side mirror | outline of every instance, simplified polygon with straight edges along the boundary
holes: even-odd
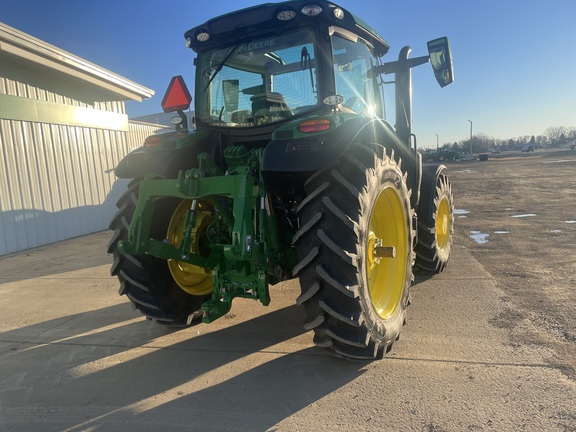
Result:
[[[443,37],[428,42],[428,48],[429,56],[437,81],[442,88],[454,81],[454,74],[452,60],[452,55],[448,38],[447,37]]]

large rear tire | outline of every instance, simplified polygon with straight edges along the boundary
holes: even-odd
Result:
[[[119,294],[127,296],[135,308],[141,312],[148,318],[158,323],[176,327],[191,325],[196,319],[202,317],[201,304],[210,297],[211,289],[210,273],[197,267],[193,268],[176,261],[159,259],[148,255],[134,256],[121,254],[118,249],[118,241],[128,239],[128,229],[137,205],[139,181],[133,180],[126,191],[117,202],[118,211],[111,221],[110,228],[114,233],[108,247],[108,253],[113,254],[114,260],[110,273],[117,276],[120,282]],[[179,241],[183,209],[190,204],[177,200],[167,200],[162,203],[162,208],[156,211],[154,216],[152,237],[158,239],[167,239],[173,243]],[[207,222],[209,209],[204,207],[199,214],[191,248],[192,252],[196,252],[200,249],[201,233]]]
[[[440,173],[431,187],[423,187],[423,192],[418,210],[418,243],[416,247],[416,265],[419,269],[431,273],[440,273],[445,269],[450,257],[453,239],[454,225],[454,201],[450,182],[447,176]]]
[[[299,276],[302,293],[296,302],[305,308],[307,319],[304,325],[305,329],[314,331],[314,343],[334,355],[352,359],[369,360],[380,357],[391,348],[405,322],[412,275],[413,239],[412,214],[406,181],[399,164],[394,161],[393,155],[388,156],[382,146],[353,144],[337,167],[314,174],[305,184],[307,196],[297,208],[301,227],[293,240],[298,246],[300,261],[294,269],[294,274]]]

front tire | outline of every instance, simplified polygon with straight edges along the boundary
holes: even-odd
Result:
[[[120,282],[119,294],[127,296],[135,308],[148,318],[160,324],[176,327],[188,326],[202,316],[201,306],[210,296],[211,289],[206,286],[205,278],[196,272],[192,278],[187,277],[188,269],[180,269],[177,262],[170,262],[147,255],[135,256],[121,254],[118,249],[118,241],[127,241],[129,227],[137,205],[139,181],[133,180],[126,191],[117,202],[118,211],[111,221],[110,228],[114,233],[108,247],[108,253],[113,254],[114,260],[110,274],[117,276]],[[171,241],[176,241],[175,237],[184,204],[177,200],[165,200],[159,207],[154,216],[152,237],[158,239],[167,238]],[[202,280],[202,285],[191,286],[196,280]],[[207,215],[199,219],[205,222]],[[181,287],[184,281],[189,284]]]
[[[411,222],[410,194],[400,164],[394,161],[393,155],[388,156],[382,146],[353,144],[337,167],[313,175],[305,185],[307,195],[298,208],[301,226],[294,239],[297,244],[300,260],[293,273],[299,276],[302,293],[297,302],[305,307],[307,318],[304,328],[315,332],[314,343],[334,355],[352,359],[369,360],[381,357],[397,339],[405,322],[412,275],[412,245],[414,234]]]

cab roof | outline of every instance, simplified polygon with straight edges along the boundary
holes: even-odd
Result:
[[[278,3],[267,3],[243,9],[216,17],[187,31],[184,35],[190,48],[197,52],[236,42],[244,38],[248,38],[274,29],[285,28],[296,28],[309,25],[315,25],[336,26],[354,33],[372,45],[377,56],[382,56],[388,51],[389,45],[374,29],[352,13],[334,3],[324,0],[292,0]],[[302,14],[302,9],[307,6],[317,6],[321,7],[321,12],[313,17]],[[343,13],[336,13],[337,9]],[[205,36],[199,38],[200,34]],[[198,39],[206,39],[202,41]]]

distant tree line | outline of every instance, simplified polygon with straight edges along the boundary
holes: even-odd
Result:
[[[444,144],[441,148],[465,153],[469,153],[472,146],[472,153],[479,153],[488,152],[492,150],[509,151],[520,149],[525,146],[531,145],[537,148],[558,148],[576,139],[576,127],[571,127],[555,126],[547,128],[541,136],[529,135],[506,139],[498,139],[479,133],[472,136],[472,139],[463,140],[459,142],[449,143]]]

